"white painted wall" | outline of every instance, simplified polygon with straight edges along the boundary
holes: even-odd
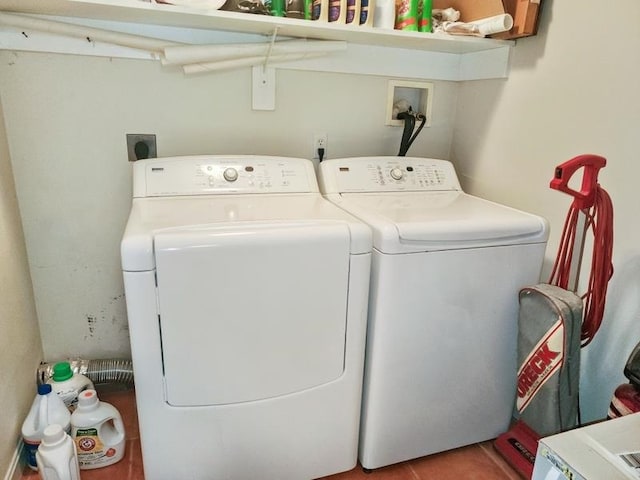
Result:
[[[328,157],[397,153],[402,132],[400,127],[385,127],[387,78],[277,70],[277,111],[251,111],[251,70],[187,77],[148,61],[27,53],[4,52],[0,54],[0,94],[4,103],[8,137],[22,215],[46,360],[78,356],[89,358],[129,357],[129,344],[119,256],[119,243],[129,211],[131,191],[130,166],[126,158],[125,133],[156,133],[159,156],[216,153],[270,154],[311,158],[313,132],[328,133]],[[448,158],[458,85],[450,82],[435,82],[432,128],[425,128],[408,152],[414,155]]]
[[[276,112],[251,112],[249,70],[186,78],[152,62],[53,55],[2,52],[0,56],[0,96],[4,104],[7,134],[26,238],[40,326],[47,360],[76,355],[94,358],[129,355],[127,325],[119,266],[118,245],[129,207],[130,168],[125,159],[125,133],[157,133],[159,155],[199,153],[258,153],[309,157],[312,132],[323,131],[329,133],[328,157],[397,153],[401,130],[383,126],[386,78],[279,71]],[[640,17],[640,2],[623,0],[615,5],[621,17],[607,24],[600,4],[570,0],[544,0],[540,35],[517,41],[509,79],[462,83],[435,82],[434,126],[420,135],[410,154],[454,159],[467,191],[543,215],[551,221],[552,235],[546,260],[553,260],[569,198],[547,188],[554,166],[584,151],[607,156],[609,163],[600,180],[613,198],[616,213],[615,268],[603,330],[584,352],[583,411],[585,419],[602,418],[614,387],[623,381],[622,368],[630,349],[640,338],[640,261],[636,212],[640,206],[635,181],[639,176],[640,91],[636,87],[639,72],[640,30],[634,22]]]
[[[602,4],[575,0],[544,0],[539,36],[519,40],[513,52],[511,73],[508,80],[467,82],[461,85],[453,142],[452,154],[465,188],[470,192],[543,215],[551,221],[552,229],[547,255],[546,278],[555,257],[563,223],[571,198],[547,187],[557,165],[581,153],[596,153],[608,158],[608,166],[600,173],[600,183],[612,197],[615,213],[614,276],[611,282],[603,326],[593,342],[583,350],[582,391],[583,417],[586,421],[604,417],[615,386],[626,381],[622,373],[623,366],[633,346],[640,341],[640,225],[636,216],[640,206],[637,181],[640,176],[640,90],[637,85],[640,74],[640,29],[637,24],[640,14],[640,1],[624,0],[615,3],[615,17],[607,13]]]
[[[0,105],[0,361],[0,430],[0,478],[4,478],[10,468],[14,468],[17,462],[14,457],[22,423],[30,407],[36,393],[36,369],[42,358],[42,350],[23,235],[2,114],[2,106]]]

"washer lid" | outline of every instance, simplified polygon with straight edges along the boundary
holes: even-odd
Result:
[[[543,218],[456,191],[439,192],[377,193],[373,194],[363,193],[343,194],[336,200],[338,204],[371,226],[373,230],[374,247],[385,253],[403,253],[425,251],[545,242],[548,236],[547,222]]]

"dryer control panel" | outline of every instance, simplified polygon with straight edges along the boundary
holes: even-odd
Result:
[[[134,163],[134,197],[175,196],[183,195],[234,194],[284,193],[317,193],[318,189],[313,163],[305,159],[263,156],[219,156],[188,156],[141,160]]]
[[[411,157],[361,157],[329,160],[321,163],[319,179],[323,193],[371,192],[426,191],[462,191],[454,167],[450,162],[445,160]]]

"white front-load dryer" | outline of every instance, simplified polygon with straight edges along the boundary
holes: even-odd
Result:
[[[351,469],[356,465],[371,250],[371,229],[320,196],[313,166],[309,160],[258,156],[191,156],[138,161],[133,166],[134,198],[121,249],[145,477],[154,480],[266,480],[308,480]]]
[[[542,218],[465,194],[460,186],[452,164],[442,160],[402,157],[370,157],[330,160],[321,163],[319,178],[321,190],[327,198],[368,224],[373,230],[373,248],[361,433],[359,457],[363,467],[371,469],[494,438],[508,429],[515,399],[518,301],[519,288],[538,282],[548,235],[547,222]]]

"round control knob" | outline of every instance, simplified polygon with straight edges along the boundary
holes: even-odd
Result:
[[[395,180],[400,180],[402,179],[404,174],[402,170],[401,169],[396,167],[397,168],[393,168],[390,172],[391,177]]]
[[[238,177],[238,173],[236,169],[234,168],[228,168],[224,170],[223,175],[223,176],[227,181],[232,182],[236,181]]]

